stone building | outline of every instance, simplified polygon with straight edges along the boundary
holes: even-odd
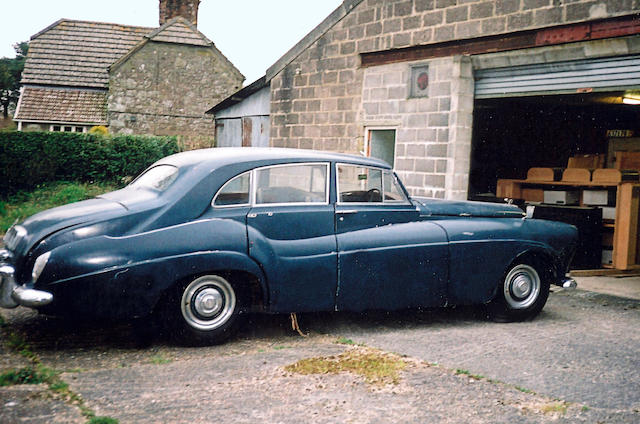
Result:
[[[241,87],[244,77],[222,53],[196,27],[199,0],[160,0],[160,25],[157,29],[105,23],[67,20],[63,18],[32,37],[22,80],[23,88],[14,119],[21,130],[65,131],[84,132],[96,125],[106,125],[113,134],[183,135],[189,138],[214,133],[214,120],[203,112]]]
[[[242,119],[243,104],[260,104],[260,113],[269,115],[271,146],[321,149],[380,156],[392,163],[412,194],[463,200],[483,193],[494,193],[497,178],[521,178],[530,166],[564,166],[570,154],[607,152],[607,131],[620,129],[640,133],[639,111],[626,104],[628,99],[640,98],[640,1],[630,0],[346,0],[333,13],[267,70],[262,85],[271,95],[257,99],[261,91],[230,97],[212,109],[217,115]]]

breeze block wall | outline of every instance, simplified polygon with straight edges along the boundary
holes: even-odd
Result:
[[[473,108],[473,70],[469,58],[452,56],[418,62],[429,66],[429,96],[416,101],[408,98],[409,68],[417,63],[404,63],[366,68],[360,66],[360,54],[370,52],[468,39],[633,14],[640,10],[640,0],[577,1],[539,0],[346,0],[342,6],[349,13],[283,67],[271,80],[271,146],[319,149],[355,153],[362,151],[366,126],[396,127],[396,168],[414,194],[451,198],[466,198],[470,157]]]

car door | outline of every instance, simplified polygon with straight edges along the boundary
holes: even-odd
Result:
[[[329,202],[329,184],[330,168],[328,163],[297,163],[259,168],[253,171],[254,184],[252,206],[247,216],[247,228],[249,244],[249,253],[263,268],[269,284],[270,309],[275,312],[298,312],[324,310],[332,310],[334,306],[337,281],[337,258],[334,225],[334,208]]]
[[[440,306],[446,303],[448,264],[447,236],[444,230],[434,223],[419,220],[419,213],[409,201],[392,171],[378,168],[344,164],[336,164],[337,198],[335,219],[338,253],[338,285],[335,309],[359,311],[367,309],[395,310],[408,307],[429,306]]]

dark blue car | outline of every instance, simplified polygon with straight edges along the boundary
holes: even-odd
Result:
[[[535,317],[545,305],[551,284],[572,285],[564,276],[576,245],[576,228],[562,223],[529,219],[513,205],[411,198],[387,163],[373,159],[325,152],[281,149],[221,148],[180,153],[160,160],[123,189],[89,200],[44,211],[11,228],[5,236],[5,250],[0,251],[0,306],[10,308],[22,304],[48,314],[89,315],[112,319],[157,317],[169,332],[186,343],[217,343],[231,335],[245,312],[290,313],[294,312],[387,310],[483,303],[492,317],[499,320],[521,320]]]

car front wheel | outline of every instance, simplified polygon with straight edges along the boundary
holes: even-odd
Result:
[[[217,344],[226,340],[236,332],[240,322],[239,315],[240,303],[233,286],[228,280],[218,275],[204,275],[184,284],[178,286],[178,290],[168,297],[168,301],[164,306],[162,314],[165,326],[169,331],[169,336],[179,343],[193,345]]]
[[[529,263],[517,263],[508,269],[504,278],[499,285],[495,297],[488,305],[489,316],[495,321],[502,322],[520,321],[530,319],[538,315],[546,303],[549,293],[550,284],[543,267],[533,262]]]

